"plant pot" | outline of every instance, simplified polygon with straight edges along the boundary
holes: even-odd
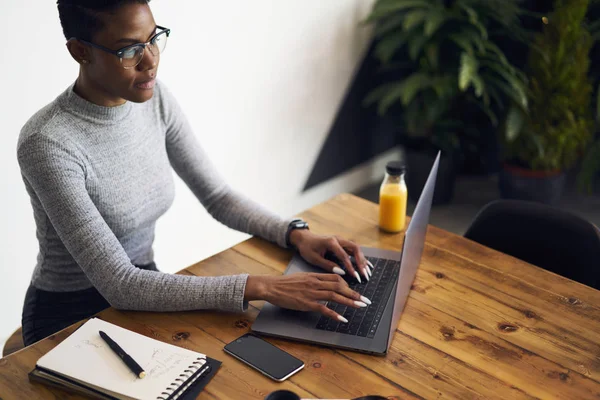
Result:
[[[521,200],[534,201],[551,205],[556,205],[559,201],[563,193],[566,181],[566,174],[562,171],[535,171],[511,165],[505,164],[500,172],[499,181],[499,188],[501,197],[507,199],[516,199]]]
[[[428,152],[423,152],[407,149],[406,154],[407,169],[406,178],[409,199],[413,202],[417,202],[423,189],[436,157]],[[440,205],[450,203],[453,197],[457,169],[453,157],[442,154],[437,176],[432,205]]]

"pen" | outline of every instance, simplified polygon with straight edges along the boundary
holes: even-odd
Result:
[[[105,333],[103,331],[99,331],[99,333],[102,338],[109,346],[121,359],[133,373],[140,378],[144,378],[146,374],[142,367],[130,356],[114,341]]]

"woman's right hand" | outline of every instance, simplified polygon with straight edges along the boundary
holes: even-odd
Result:
[[[255,300],[265,300],[279,307],[303,311],[316,311],[330,318],[347,323],[347,319],[326,307],[325,302],[330,301],[355,308],[365,307],[370,304],[370,300],[349,288],[348,284],[339,275],[322,273],[297,273],[283,276],[249,276],[246,285],[244,300],[248,301]]]

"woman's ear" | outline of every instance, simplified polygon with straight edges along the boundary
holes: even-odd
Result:
[[[72,57],[77,63],[82,64],[89,64],[91,60],[91,53],[88,46],[84,44],[75,38],[72,38],[67,41],[66,45]]]

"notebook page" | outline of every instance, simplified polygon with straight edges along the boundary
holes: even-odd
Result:
[[[137,399],[156,399],[181,374],[192,375],[188,372],[183,372],[199,358],[205,358],[203,354],[161,342],[122,328],[97,318],[92,318],[56,347],[38,360],[37,365],[91,385]],[[137,378],[99,335],[100,329],[104,332],[123,348],[146,372],[146,377],[142,379]]]

